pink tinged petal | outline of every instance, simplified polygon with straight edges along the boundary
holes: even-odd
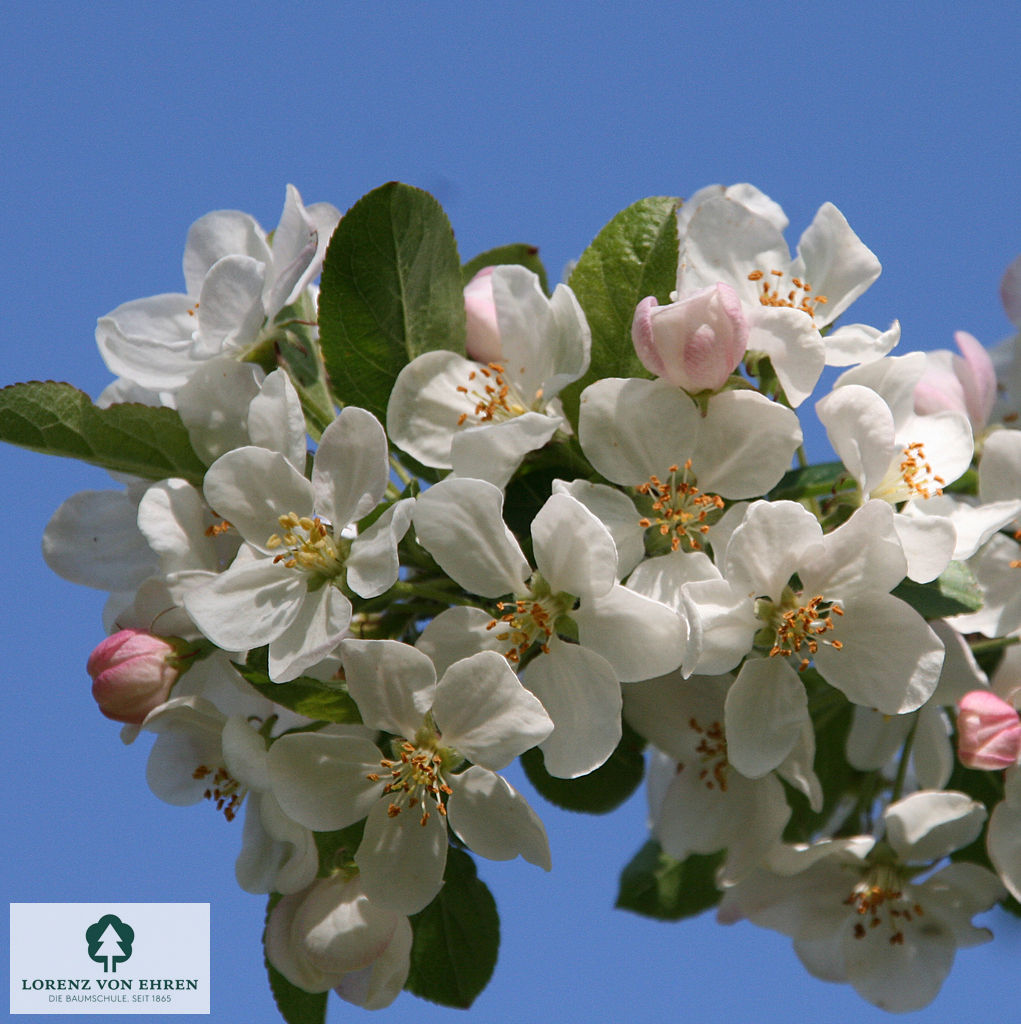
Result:
[[[426,655],[410,645],[394,640],[362,640],[348,639],[343,642],[341,651],[349,692],[358,705],[365,725],[407,738],[413,737],[432,706],[436,695],[436,674],[432,663]]]
[[[472,386],[471,374],[478,374],[481,365],[452,352],[432,351],[417,357],[401,370],[393,386],[388,404],[386,428],[387,434],[393,443],[426,466],[451,469],[451,443],[465,416],[471,416],[476,402],[464,392]]]
[[[201,631],[218,646],[227,651],[245,651],[270,643],[284,632],[299,614],[301,599],[307,591],[306,581],[298,574],[267,559],[258,559],[240,564],[236,562],[231,568],[184,595],[185,608]]]
[[[211,358],[226,352],[245,348],[254,342],[265,319],[265,313],[261,298],[266,269],[265,263],[244,256],[228,256],[214,264],[204,279],[196,312],[197,326],[193,355],[201,359]]]
[[[68,581],[104,590],[122,590],[136,587],[157,569],[157,560],[136,523],[138,512],[137,503],[121,490],[79,491],[63,502],[48,523],[43,534],[42,553],[48,567]]]
[[[444,743],[471,761],[494,771],[504,768],[516,757],[545,740],[553,730],[553,722],[537,698],[524,688],[503,656],[493,651],[484,651],[452,664],[437,684],[433,714]]]
[[[605,378],[587,387],[581,395],[579,419],[579,440],[586,455],[596,470],[614,483],[632,486],[647,482],[653,473],[665,478],[672,464],[682,465],[691,454],[702,423],[698,410],[689,397],[665,380]]]
[[[377,1010],[390,1006],[404,988],[410,969],[410,957],[413,941],[413,929],[407,917],[399,914],[393,937],[384,951],[372,965],[359,971],[346,973],[334,987],[334,991],[344,1000],[367,1010]]]
[[[199,362],[186,384],[176,394],[176,406],[189,433],[189,439],[197,454],[209,463],[231,450],[253,443],[277,451],[277,443],[265,445],[251,437],[248,424],[250,405],[257,396],[264,374],[260,368],[250,363],[241,363],[232,358],[223,357]]]
[[[298,612],[280,635],[269,642],[269,675],[276,682],[286,682],[296,678],[331,653],[347,632],[352,618],[352,607],[348,598],[336,587],[328,584],[315,591],[308,591],[300,600]]]
[[[455,606],[444,611],[430,621],[415,644],[416,648],[426,654],[435,665],[437,674],[442,675],[454,662],[485,650],[500,650],[505,645],[494,635],[495,631],[489,627],[493,620],[492,615],[482,609],[465,606]]]
[[[940,860],[956,850],[967,846],[981,834],[987,814],[984,806],[963,793],[951,791],[919,791],[889,806],[884,813],[887,840],[904,863],[927,863]]]
[[[389,477],[388,445],[382,426],[372,414],[362,409],[349,406],[324,430],[314,457],[312,484],[316,498],[316,510],[331,522],[336,532],[364,516],[379,504],[385,492]]]
[[[212,465],[205,475],[203,492],[207,502],[215,514],[228,520],[246,541],[264,553],[268,553],[267,540],[281,530],[279,516],[293,511],[300,516],[313,513],[314,499],[312,485],[282,454],[255,447],[243,447],[226,453]]]
[[[540,701],[554,724],[553,733],[541,743],[546,771],[559,778],[574,778],[585,775],[602,765],[613,752],[621,736],[621,688],[615,672],[604,658],[585,648],[553,637],[549,645],[549,654],[535,658],[524,672],[524,683]]]
[[[811,283],[815,294],[826,295],[828,302],[819,308],[818,327],[833,321],[878,278],[881,271],[881,263],[856,235],[841,212],[831,203],[826,202],[820,207],[813,221],[801,236],[798,247],[798,257],[804,268],[804,274]]]
[[[851,384],[837,388],[815,405],[816,412],[836,453],[865,493],[871,493],[882,481],[897,450],[893,415],[885,402],[877,393],[866,387]]]
[[[466,426],[453,435],[450,450],[450,460],[453,471],[458,476],[485,480],[501,488],[505,487],[527,454],[543,447],[565,423],[562,419],[537,412],[526,412],[506,421],[485,423],[477,426]]]
[[[464,772],[450,778],[453,791],[448,803],[450,827],[473,852],[492,860],[507,860],[520,855],[527,861],[549,871],[552,865],[548,841],[543,824],[524,798],[500,776],[475,764]]]
[[[623,683],[664,675],[679,667],[685,655],[687,635],[686,621],[675,611],[666,605],[616,584],[607,594],[584,603],[570,614],[578,626],[580,643],[605,658]]]
[[[852,324],[844,325],[828,333],[823,340],[827,365],[840,367],[872,362],[886,355],[899,343],[901,332],[899,321],[894,320],[885,332],[866,324]]]
[[[961,356],[954,358],[954,367],[960,379],[967,413],[975,432],[982,430],[988,422],[996,399],[997,385],[995,369],[987,351],[973,335],[963,331],[957,331],[954,337]]]
[[[566,481],[554,480],[552,492],[569,494],[588,508],[609,530],[617,549],[618,558],[617,579],[625,577],[641,562],[645,555],[644,540],[644,528],[640,526],[634,504],[627,496],[615,488],[582,480]]]
[[[803,725],[809,721],[805,689],[794,670],[779,658],[747,660],[728,692],[725,705],[725,727],[728,761],[747,778],[760,778],[776,768],[785,760],[799,740]]]
[[[962,697],[957,706],[958,754],[961,761],[966,767],[983,770],[1002,770],[1017,763],[1021,755],[1021,720],[1015,708],[989,690],[975,690]]]
[[[260,389],[250,403],[247,415],[248,434],[253,445],[281,452],[299,473],[304,474],[306,457],[306,427],[300,399],[290,379],[283,370],[275,370],[267,376]]]
[[[600,596],[616,584],[617,556],[616,547],[608,530],[585,506],[567,494],[553,494],[537,512],[531,528],[537,570],[556,592],[562,591],[583,599]]]
[[[800,565],[802,553],[822,539],[822,531],[816,518],[801,505],[791,501],[758,501],[749,507],[740,525],[735,529],[727,546],[724,574],[737,590],[747,588],[757,596],[766,596],[775,602],[779,600],[791,577]]]
[[[222,258],[232,255],[244,255],[267,264],[271,261],[271,254],[265,234],[254,218],[243,212],[231,210],[219,210],[207,214],[193,223],[188,232],[183,260],[183,269],[189,296],[198,296],[204,279],[212,266]]]
[[[369,598],[381,595],[397,581],[399,570],[397,546],[410,526],[414,499],[404,499],[394,504],[367,530],[352,542],[349,556],[346,561],[346,583],[360,597]]]
[[[700,490],[735,499],[757,497],[772,488],[790,467],[792,457],[802,441],[802,434],[796,413],[753,392],[741,390],[721,393],[710,398],[692,457],[693,467]]]
[[[1007,316],[1015,326],[1021,327],[1021,255],[1010,264],[1005,272],[1001,282],[1000,291],[1001,299]]]
[[[157,391],[177,389],[186,382],[197,365],[192,356],[193,334],[197,327],[193,299],[186,295],[169,293],[136,300],[123,304],[98,320],[95,335],[102,358],[111,371],[140,385]]]
[[[812,320],[799,309],[764,307],[753,312],[750,317],[749,349],[768,355],[788,401],[795,409],[813,392],[826,363],[826,344]]]
[[[720,389],[743,358],[748,342],[749,326],[736,292],[727,284],[719,284],[687,295],[678,301],[661,307],[652,296],[644,300],[637,307],[632,326],[632,336],[639,359],[652,372],[691,393]]]
[[[410,915],[424,909],[438,893],[442,885],[448,842],[445,817],[433,810],[423,822],[419,808],[406,808],[392,818],[388,812],[388,800],[382,797],[368,814],[362,841],[355,855],[365,893],[379,907]]]
[[[484,364],[501,361],[503,354],[491,279],[495,267],[484,267],[464,287],[464,296],[466,319],[466,352],[470,358]]]
[[[278,738],[269,749],[267,757],[271,791],[286,814],[300,824],[315,831],[331,831],[341,829],[360,820],[379,803],[383,782],[367,778],[371,774],[383,774],[380,751],[369,740],[359,737],[309,733],[293,733]]]
[[[844,604],[844,615],[831,635],[842,642],[841,650],[821,643],[814,657],[819,672],[854,703],[876,708],[886,714],[899,714],[916,710],[930,698],[936,687],[944,659],[943,644],[921,616],[904,602],[887,594],[875,594]]]
[[[905,576],[906,563],[894,525],[895,517],[892,507],[883,501],[868,501],[839,527],[822,537],[819,544],[806,552],[798,569],[806,594],[825,594],[827,598],[849,600],[861,594],[890,592]]]
[[[520,591],[531,570],[515,538],[502,520],[503,494],[496,486],[483,481],[467,479],[448,479],[432,486],[417,498],[413,519],[419,540],[448,575],[470,592],[493,598]]]

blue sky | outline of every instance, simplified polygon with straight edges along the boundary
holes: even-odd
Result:
[[[2,381],[61,378],[96,394],[109,379],[92,340],[95,319],[125,300],[182,288],[180,257],[188,224],[211,208],[243,208],[271,229],[292,181],[307,201],[330,200],[343,210],[372,187],[397,178],[435,193],[451,217],[463,258],[513,240],[538,244],[554,278],[618,209],[648,194],[689,194],[706,183],[751,181],[781,203],[790,217],[792,245],[821,202],[832,200],[883,262],[883,276],[855,306],[855,319],[882,327],[899,317],[905,349],[948,347],[957,328],[993,344],[1010,330],[996,296],[1001,273],[1021,249],[1015,185],[1021,160],[1021,95],[1015,87],[1021,28],[1003,3],[740,4],[450,3],[99,4],[87,13],[64,2],[5,4],[0,101]],[[6,827],[0,841],[9,901],[204,901],[212,903],[214,1023],[274,1021],[258,943],[265,901],[239,891],[232,875],[239,833],[208,807],[170,808],[151,795],[144,780],[147,740],[126,748],[93,706],[83,665],[101,634],[101,596],[53,577],[38,554],[42,528],[58,504],[75,490],[108,486],[99,470],[5,447],[0,450],[0,501],[8,537],[0,584],[8,634],[0,672],[8,717],[2,751]],[[581,1022],[649,1018],[835,1022],[886,1020],[847,989],[810,979],[783,938],[748,926],[720,927],[710,918],[666,926],[612,910],[618,871],[645,839],[643,799],[605,819],[557,813],[534,798],[551,836],[555,870],[548,876],[530,865],[479,863],[503,915],[503,947],[495,979],[468,1014],[430,1006],[406,994],[376,1020]],[[1021,947],[1021,926],[995,913],[996,944],[962,952],[938,1002],[910,1020],[941,1022],[1004,1009]],[[367,1017],[336,1001],[329,1021]]]

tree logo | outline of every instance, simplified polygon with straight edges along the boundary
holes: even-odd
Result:
[[[85,935],[88,946],[88,955],[94,961],[104,964],[104,972],[116,973],[117,964],[127,961],[132,953],[132,944],[134,937],[134,930],[115,915],[107,914],[86,929]]]

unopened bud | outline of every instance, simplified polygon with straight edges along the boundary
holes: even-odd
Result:
[[[167,700],[172,686],[180,674],[177,658],[179,651],[171,641],[140,629],[124,629],[108,637],[97,646],[88,659],[87,670],[93,680],[92,693],[103,715],[116,721],[139,725],[149,712]]]
[[[502,343],[498,323],[491,278],[495,267],[489,266],[479,271],[464,288],[464,297],[466,317],[466,352],[469,358],[485,364],[502,360]]]
[[[662,306],[651,296],[640,302],[633,317],[632,336],[638,357],[647,369],[692,394],[707,390],[720,390],[743,357],[748,343],[749,327],[736,292],[728,285],[720,283],[690,295],[679,301]]]
[[[1015,708],[987,689],[968,692],[958,703],[958,752],[961,763],[970,768],[985,770],[1000,770],[1013,766],[1021,755],[1021,719]]]

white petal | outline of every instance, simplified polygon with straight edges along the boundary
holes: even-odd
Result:
[[[232,350],[246,347],[254,341],[265,318],[265,313],[261,298],[266,268],[264,263],[245,256],[227,256],[218,261],[207,273],[201,288],[196,316],[198,323],[193,351],[194,357],[208,359]]]
[[[566,494],[553,494],[537,512],[531,527],[537,569],[556,592],[563,591],[583,599],[599,596],[606,593],[616,583],[617,551],[610,533],[597,517],[578,501]]]
[[[493,651],[484,651],[450,665],[437,685],[433,713],[444,742],[472,761],[494,771],[502,769],[520,754],[542,742],[552,732],[553,724],[537,698],[523,687],[503,656]]]
[[[498,597],[518,591],[531,572],[516,540],[502,519],[503,494],[497,487],[486,482],[466,479],[448,479],[432,486],[417,498],[414,519],[419,540],[449,576],[470,592],[486,597]]]
[[[371,598],[381,595],[397,581],[399,572],[398,545],[410,526],[414,499],[405,499],[394,504],[363,533],[352,542],[349,556],[346,561],[346,582],[355,593],[364,598]]]
[[[380,800],[382,783],[368,779],[367,775],[381,772],[381,754],[374,744],[365,738],[304,732],[288,734],[277,739],[268,750],[267,759],[272,792],[287,815],[304,826],[317,831],[331,831],[341,829],[362,819]]]
[[[907,561],[906,575],[915,582],[925,583],[936,579],[947,566],[953,556],[957,542],[957,532],[953,523],[948,519],[935,516],[921,516],[915,517],[899,514],[894,517],[894,527]]]
[[[520,855],[526,860],[549,871],[552,865],[547,837],[541,821],[522,796],[497,774],[476,765],[450,779],[454,791],[448,802],[450,827],[472,851],[493,860],[508,860]]]
[[[411,915],[425,909],[442,887],[448,841],[444,816],[434,811],[422,822],[418,808],[407,808],[392,818],[388,813],[388,801],[381,798],[368,814],[362,841],[355,856],[366,895],[380,907]]]
[[[243,212],[232,210],[219,210],[208,213],[193,223],[188,232],[183,261],[183,268],[189,295],[198,296],[204,278],[214,264],[223,257],[233,254],[243,254],[268,264],[272,258],[265,234],[253,217]]]
[[[798,567],[803,551],[823,538],[821,528],[813,515],[799,503],[788,501],[765,502],[759,501],[750,506],[740,524],[733,532],[727,546],[724,574],[735,587],[758,596],[767,596],[775,602],[779,600],[791,577]]]
[[[415,644],[416,648],[429,656],[435,666],[437,675],[441,675],[455,662],[484,650],[500,650],[504,644],[497,639],[491,626],[494,622],[493,617],[483,609],[465,606],[455,606],[444,611],[431,620]]]
[[[996,805],[990,819],[987,836],[987,847],[990,858],[997,872],[1008,890],[1016,899],[1021,899],[1021,809],[1005,801]]]
[[[527,454],[544,446],[565,423],[559,418],[536,412],[527,412],[508,420],[472,426],[466,425],[455,433],[451,441],[450,458],[452,468],[456,476],[486,480],[501,488],[505,487]]]
[[[199,362],[187,382],[176,394],[176,404],[189,435],[189,439],[197,454],[209,463],[231,450],[252,443],[247,424],[250,404],[258,394],[263,371],[252,363],[240,363],[234,358],[222,357]],[[264,445],[275,450],[276,445]]]
[[[987,814],[984,806],[963,793],[948,791],[919,791],[889,806],[884,813],[887,840],[901,859],[908,863],[927,863],[939,860],[974,841],[981,833]]]
[[[553,483],[553,493],[568,493],[597,516],[610,532],[618,551],[618,580],[625,577],[645,556],[644,539],[645,529],[639,525],[639,516],[632,501],[624,494],[615,488],[582,480],[566,481],[556,479]]]
[[[248,434],[253,445],[281,452],[300,474],[304,474],[306,458],[306,429],[304,416],[298,394],[284,370],[275,370],[267,376],[259,391],[253,398],[249,406],[247,417]]]
[[[525,685],[538,697],[554,725],[552,734],[541,743],[546,771],[559,778],[575,778],[587,774],[602,765],[613,752],[621,736],[621,688],[615,672],[604,658],[585,648],[552,637],[549,654],[537,657],[527,667],[524,674]]]
[[[348,406],[324,431],[315,454],[312,481],[316,499],[316,509],[329,519],[337,531],[369,513],[382,500],[389,478],[388,448],[383,428],[372,414],[362,409]]]
[[[296,678],[331,652],[346,634],[352,617],[352,607],[348,598],[336,587],[328,584],[315,591],[307,591],[301,599],[297,613],[281,634],[269,642],[269,673],[274,682],[285,682]]]
[[[899,322],[895,320],[885,332],[869,325],[859,324],[844,325],[830,332],[824,339],[826,358],[826,364],[830,366],[847,366],[871,362],[886,355],[899,343],[901,331]]]
[[[350,639],[343,642],[341,651],[349,692],[358,705],[365,725],[408,738],[413,737],[433,704],[436,693],[436,676],[432,663],[426,655],[408,644],[393,640],[360,640]]]
[[[836,388],[816,405],[816,413],[826,429],[829,440],[841,460],[866,493],[870,493],[883,480],[896,448],[893,414],[880,396],[868,388],[853,384]]]
[[[750,317],[751,328],[748,346],[750,350],[763,352],[768,355],[785,394],[792,407],[797,408],[814,390],[826,363],[826,349],[824,340],[810,317],[798,309],[779,307],[766,307],[754,311]]]

